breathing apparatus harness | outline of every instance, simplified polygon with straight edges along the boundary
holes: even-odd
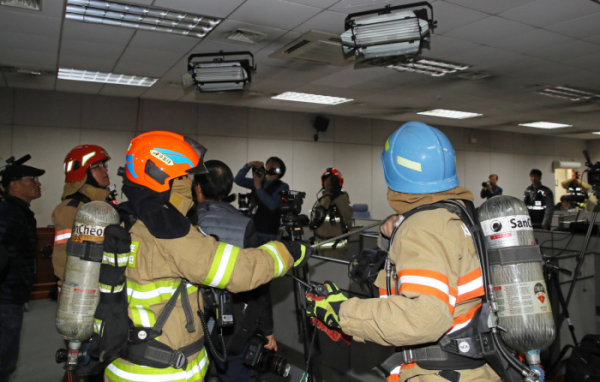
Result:
[[[334,203],[334,200],[343,195],[349,195],[340,189],[332,189],[328,195],[324,193],[325,189],[323,187],[317,194],[317,199],[311,211],[311,222],[310,229],[315,230],[323,225],[327,219],[331,224],[333,226],[340,224],[342,229],[342,234],[348,233],[348,227],[343,217]],[[339,244],[347,239],[340,239],[335,241],[331,248],[332,249],[336,249]],[[321,202],[326,197],[331,198],[327,208],[322,205]],[[323,240],[329,238],[315,234],[316,238]]]
[[[450,334],[445,334],[437,343],[418,346],[398,348],[398,352],[374,369],[385,377],[389,376],[394,369],[403,364],[416,363],[422,368],[432,370],[442,370],[438,375],[450,381],[455,382],[460,381],[460,374],[454,370],[474,369],[488,363],[504,382],[536,382],[540,380],[539,372],[531,369],[520,361],[504,343],[500,335],[504,329],[497,325],[497,318],[495,314],[498,310],[489,273],[490,259],[473,204],[470,200],[447,200],[418,207],[401,216],[389,240],[390,246],[402,222],[418,212],[443,208],[454,214],[458,215],[469,231],[479,260],[485,293],[482,306],[467,326]],[[392,295],[392,277],[397,285],[399,281],[388,254],[385,265],[386,275],[386,287],[388,295]]]

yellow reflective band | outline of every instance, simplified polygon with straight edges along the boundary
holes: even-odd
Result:
[[[157,304],[170,299],[178,287],[181,281],[168,280],[151,283],[143,285],[127,280],[127,290],[129,306],[133,309],[137,305],[149,306]],[[187,284],[187,293],[190,294],[197,291],[199,289],[191,284]]]
[[[208,274],[203,284],[213,287],[224,289],[228,283],[231,277],[239,251],[239,247],[224,243],[219,243],[215,256]]]
[[[122,254],[117,254],[118,267],[126,266],[128,264],[129,260],[130,253],[124,253]],[[102,264],[106,264],[113,265],[114,267],[115,263],[114,254],[105,252],[103,254]]]
[[[99,283],[99,288],[102,293],[116,293],[122,291],[124,287],[124,284],[119,285],[114,287],[114,291],[113,288],[111,285]]]
[[[140,245],[139,241],[132,241],[130,246],[130,250],[128,262],[127,266],[132,268],[136,268],[137,251],[138,251]]]
[[[286,270],[285,265],[278,251],[274,242],[270,242],[258,248],[265,250],[273,257],[274,263],[274,277],[278,277],[287,272],[287,268]]]
[[[397,163],[402,166],[410,169],[415,171],[422,172],[422,168],[421,163],[416,162],[402,157],[401,156],[397,156]]]
[[[114,361],[106,368],[105,375],[115,382],[189,382],[203,380],[209,365],[209,361],[204,348],[194,360],[190,361],[184,371],[170,367],[166,368],[156,368],[126,364],[118,359]]]
[[[102,336],[102,320],[94,318],[93,326],[94,332]]]
[[[389,137],[387,141],[386,139],[385,147],[385,151],[388,151],[390,148],[389,141]]]

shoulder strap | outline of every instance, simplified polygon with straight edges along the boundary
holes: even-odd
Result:
[[[77,192],[75,193],[70,195],[65,198],[65,200],[69,200],[69,203],[66,205],[70,207],[78,208],[80,203],[83,202],[84,204],[87,203],[91,202],[91,199],[82,193]]]

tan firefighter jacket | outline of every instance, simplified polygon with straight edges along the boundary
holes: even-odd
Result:
[[[335,205],[337,209],[333,223],[331,220],[330,214],[327,214],[323,223],[315,231],[317,241],[337,236],[342,234],[347,231],[351,224],[353,213],[348,194],[344,193],[340,195],[332,201],[329,191],[324,191],[319,203],[322,206],[328,211],[331,204]],[[346,246],[347,240],[345,239],[337,245],[336,248],[340,248]],[[330,248],[335,244],[331,243]],[[341,225],[343,221],[344,226]]]
[[[175,239],[159,239],[151,235],[142,221],[138,220],[131,228],[132,247],[126,272],[129,301],[129,316],[136,327],[151,327],[178,286],[182,278],[188,280],[187,290],[193,313],[198,309],[198,298],[203,308],[202,297],[195,285],[199,284],[226,289],[234,293],[251,290],[277,277],[283,276],[293,266],[294,260],[282,243],[270,242],[256,249],[243,249],[217,241],[209,236],[205,236],[192,227],[186,236]],[[183,381],[190,382],[202,381],[208,369],[208,359],[205,349],[189,357],[186,370],[170,368],[153,368],[136,365],[122,359],[112,362],[105,371],[105,381],[125,382],[134,381]],[[195,342],[205,336],[198,317],[194,315],[195,332],[189,333],[186,328],[186,318],[180,299],[164,325],[162,335],[156,339],[176,350]],[[172,192],[171,203],[185,213],[191,207],[191,194],[186,193],[182,200],[175,200]],[[175,195],[176,198],[182,199],[180,195]]]
[[[381,271],[376,282],[382,298],[376,299],[363,299],[353,298],[342,304],[339,313],[342,330],[359,342],[369,341],[388,346],[407,346],[436,342],[445,334],[459,329],[467,325],[480,306],[484,292],[479,263],[469,231],[457,215],[442,209],[418,212],[401,224],[390,247],[389,253],[397,275],[399,288],[396,295],[395,281],[392,279],[392,295],[387,297],[385,277],[385,271]],[[447,199],[473,199],[471,192],[460,187],[448,191],[425,195],[403,194],[388,190],[389,205],[399,214],[403,214],[417,207]],[[387,381],[405,381],[414,377],[412,381],[429,380],[426,376],[439,372],[420,368],[414,363],[399,366]],[[461,381],[482,380],[500,381],[487,365],[475,370],[460,370]]]
[[[52,222],[55,228],[55,235],[54,246],[52,256],[52,261],[55,275],[60,279],[59,286],[62,285],[62,281],[64,277],[65,267],[67,257],[66,252],[66,244],[71,235],[73,223],[78,209],[85,203],[79,202],[77,206],[70,206],[71,199],[64,199],[64,198],[77,192],[81,193],[93,201],[105,201],[109,194],[109,190],[97,188],[85,183],[85,179],[80,182],[70,182],[65,184],[62,198],[63,200],[54,210],[51,217]]]

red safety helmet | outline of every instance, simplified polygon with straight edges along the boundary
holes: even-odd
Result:
[[[331,177],[332,179],[332,183],[335,185],[336,180],[339,185],[340,189],[343,186],[344,180],[342,175],[340,171],[334,168],[330,168],[332,167],[326,169],[321,178],[322,187],[324,187],[324,181],[327,177]]]
[[[189,174],[199,174],[208,172],[203,162],[203,158],[206,152],[205,148],[194,140],[176,133],[161,131],[154,131],[140,135],[132,140],[126,154],[126,166],[125,175],[127,180],[160,193],[170,189],[169,181]]]
[[[85,178],[87,171],[91,164],[101,161],[107,161],[111,159],[107,152],[102,147],[95,145],[79,145],[72,149],[65,158],[63,166],[65,177],[65,181],[67,183],[80,181]]]

